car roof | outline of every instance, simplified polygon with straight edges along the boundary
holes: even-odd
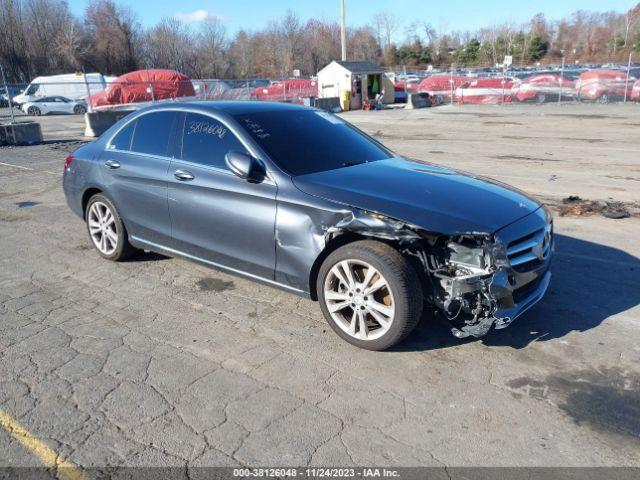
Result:
[[[230,115],[239,115],[264,112],[297,111],[309,110],[310,108],[305,106],[287,103],[260,101],[191,101],[189,102],[168,102],[147,107],[145,110],[153,110],[176,109],[176,107],[198,107],[207,110],[224,112]]]

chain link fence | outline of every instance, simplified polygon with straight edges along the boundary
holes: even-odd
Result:
[[[322,89],[316,78],[190,79],[176,72],[174,76],[160,78],[151,71],[134,72],[117,78],[83,73],[38,78],[29,83],[10,84],[3,81],[0,85],[1,119],[52,114],[82,114],[88,111],[140,108],[153,103],[182,100],[231,101],[275,101],[312,105]],[[632,63],[630,58],[628,64],[536,66],[493,68],[484,66],[458,68],[454,66],[427,71],[421,70],[386,73],[394,84],[396,103],[404,103],[410,94],[420,94],[428,99],[428,105],[498,104],[503,105],[522,103],[528,104],[582,102],[595,103],[640,102],[640,64]]]

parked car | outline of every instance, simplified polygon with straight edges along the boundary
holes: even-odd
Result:
[[[48,114],[84,114],[87,110],[87,106],[85,102],[80,100],[73,100],[60,96],[53,96],[49,97],[43,97],[36,100],[25,103],[21,107],[22,110],[29,115],[38,116]]]
[[[189,77],[177,71],[166,69],[150,69],[130,72],[117,78],[104,89],[92,95],[90,99],[92,107],[113,106],[143,102],[191,97],[195,97],[196,93]]]
[[[20,89],[14,86],[9,86],[6,88],[2,86],[0,89],[0,108],[5,108],[9,106],[9,99],[14,97],[20,93]]]
[[[635,101],[640,101],[640,80],[638,80],[634,82],[631,93],[629,97],[630,100]]]
[[[512,89],[512,96],[520,102],[531,102],[542,103],[553,100],[556,101],[560,98],[567,99],[572,99],[575,95],[575,81],[560,74],[556,73],[545,73],[531,76],[521,81],[514,82]]]
[[[316,300],[329,324],[340,337],[359,347],[375,350],[389,348],[410,333],[421,317],[425,301],[449,322],[454,336],[483,336],[492,328],[504,328],[543,297],[549,283],[553,236],[551,215],[537,201],[501,183],[424,162],[402,158],[339,117],[326,112],[297,105],[272,102],[195,102],[162,104],[142,109],[123,118],[94,142],[82,146],[64,161],[63,187],[69,207],[86,221],[89,239],[102,257],[115,261],[124,260],[139,248],[182,257]]]
[[[509,78],[501,78],[478,78],[464,83],[455,90],[454,99],[457,103],[490,104],[509,103],[511,100],[511,90],[514,82]]]
[[[580,76],[575,85],[576,95],[579,100],[585,100],[602,103],[608,103],[612,101],[621,100],[625,95],[625,88],[628,96],[632,93],[631,89],[636,79],[631,76],[628,80],[626,72],[620,70],[604,69],[599,69],[584,72]]]
[[[420,82],[416,90],[421,93],[427,93],[432,97],[435,104],[439,104],[451,99],[452,93],[457,88],[469,79],[465,76],[442,74],[437,74],[426,78]]]
[[[255,98],[259,100],[282,101],[289,101],[318,95],[318,90],[317,81],[313,79],[295,78],[280,81],[276,81],[267,86],[259,86],[255,88]]]
[[[103,75],[98,73],[86,74],[86,84],[85,81],[85,76],[81,74],[68,74],[49,76],[43,76],[35,78],[28,86],[23,93],[15,96],[12,100],[14,104],[18,107],[43,97],[47,97],[60,96],[74,100],[84,99],[87,95],[87,87],[91,93],[100,91],[105,88],[106,84]]]

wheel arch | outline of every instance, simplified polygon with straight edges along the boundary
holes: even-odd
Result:
[[[391,239],[387,237],[368,235],[353,231],[345,231],[329,240],[324,248],[315,259],[309,274],[309,296],[314,301],[318,301],[317,282],[318,276],[322,265],[327,257],[336,250],[348,244],[363,240],[368,240],[375,241],[389,245],[402,255],[416,271],[421,281],[423,292],[426,288],[426,277],[420,274],[424,269],[418,258],[412,255],[407,254],[406,250],[402,247],[400,240]]]
[[[310,271],[309,278],[309,295],[312,300],[317,301],[318,297],[317,287],[316,283],[320,268],[326,258],[334,251],[343,246],[353,242],[371,238],[364,235],[353,232],[345,232],[333,238],[327,242],[323,250],[319,253],[314,262]]]
[[[90,199],[91,198],[95,195],[100,193],[104,195],[104,191],[98,188],[94,187],[89,187],[84,191],[82,196],[81,203],[83,215],[84,217],[86,214],[86,208]]]

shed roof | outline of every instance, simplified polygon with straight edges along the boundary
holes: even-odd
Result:
[[[379,66],[367,61],[334,61],[339,65],[353,73],[360,73],[364,74],[373,73],[384,73],[384,69]]]

